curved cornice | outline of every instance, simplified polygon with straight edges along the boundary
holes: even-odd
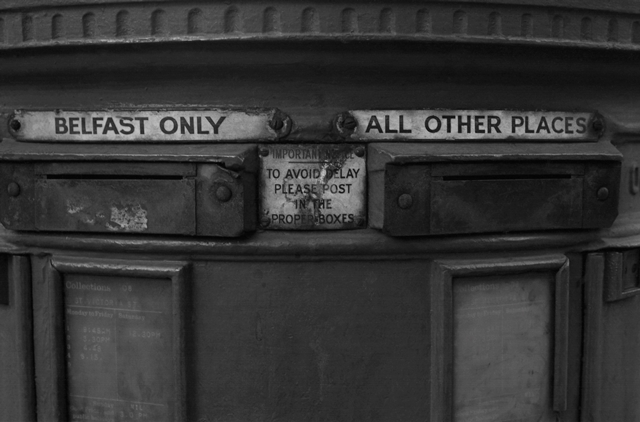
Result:
[[[0,50],[84,45],[231,40],[245,41],[262,40],[281,41],[327,39],[346,41],[354,39],[393,40],[420,42],[458,42],[467,43],[523,44],[628,50],[640,50],[640,6],[630,2],[607,3],[607,11],[591,2],[576,7],[577,1],[540,1],[533,4],[520,5],[497,1],[490,3],[468,1],[463,3],[443,1],[438,2],[392,1],[386,3],[354,1],[350,3],[316,2],[311,5],[282,1],[273,5],[255,1],[231,3],[217,2],[213,3],[172,1],[145,2],[38,0],[23,1],[11,0],[0,6]]]

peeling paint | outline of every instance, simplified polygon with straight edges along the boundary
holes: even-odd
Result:
[[[111,206],[110,222],[107,223],[107,228],[112,231],[139,232],[147,230],[147,225],[148,221],[147,216],[147,211],[139,204],[128,204],[123,206]]]

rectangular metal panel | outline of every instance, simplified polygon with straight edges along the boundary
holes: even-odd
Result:
[[[175,380],[171,371],[166,370],[172,367],[174,331],[172,313],[172,285],[169,279],[160,279],[70,274],[63,276],[65,316],[68,410],[70,420],[126,420],[168,422],[174,420],[176,392]]]
[[[290,128],[290,120],[275,109],[252,109],[242,110],[220,109],[178,109],[176,110],[122,110],[40,111],[18,110],[14,113],[10,127],[12,135],[20,141],[69,142],[193,142],[245,141],[250,140],[275,140]],[[271,127],[271,120],[278,116],[281,128],[278,132]]]
[[[425,141],[466,141],[470,140],[515,141],[596,141],[599,134],[592,129],[591,122],[596,118],[594,113],[585,112],[541,111],[477,110],[356,110],[350,112],[356,124],[353,134],[343,127],[344,115],[338,118],[338,128],[352,140],[361,141],[389,140],[396,141],[416,140]]]
[[[580,228],[582,220],[582,178],[577,178],[563,179],[465,180],[431,181],[431,215],[430,230],[431,234],[463,233],[564,228]]]
[[[172,234],[195,234],[195,183],[193,179],[164,180],[142,179],[49,179],[41,178],[36,182],[36,228],[42,230],[104,232],[160,233]]]
[[[363,146],[348,144],[317,144],[315,145],[271,145],[262,147],[261,153],[260,200],[261,208],[260,212],[262,227],[270,229],[305,230],[350,229],[364,227],[366,214],[366,179],[365,150]]]
[[[550,328],[553,323],[554,310],[553,277],[548,273],[530,273],[522,275],[477,277],[462,277],[453,280],[453,414],[455,422],[504,422],[516,420],[530,420],[552,422],[556,420],[552,407],[553,341]]]

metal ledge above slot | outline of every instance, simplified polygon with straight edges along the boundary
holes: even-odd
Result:
[[[436,235],[557,229],[580,229],[610,227],[617,215],[619,190],[621,154],[611,145],[606,143],[554,144],[537,145],[533,144],[383,144],[371,145],[369,155],[369,220],[372,226],[394,236]]]

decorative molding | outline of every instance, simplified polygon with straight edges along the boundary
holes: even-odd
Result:
[[[360,3],[346,4],[318,3],[314,6],[281,3],[270,5],[257,2],[235,4],[167,1],[159,3],[136,2],[123,4],[106,3],[33,7],[0,11],[0,50],[70,45],[146,43],[186,41],[331,39],[342,40],[395,40],[424,42],[445,41],[508,44],[512,43],[629,50],[640,50],[640,14],[604,11],[582,8],[501,4],[436,2],[432,3],[403,2],[390,4]]]

